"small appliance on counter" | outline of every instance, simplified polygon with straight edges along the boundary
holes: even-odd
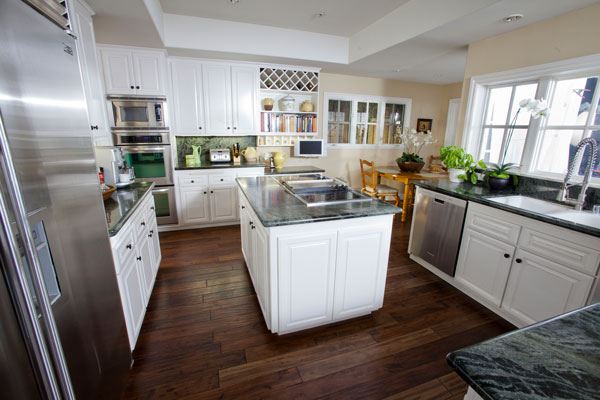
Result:
[[[248,147],[242,151],[241,152],[241,153],[244,157],[247,163],[256,163],[257,159],[258,152],[257,151],[254,147]]]
[[[210,149],[209,152],[210,163],[229,163],[232,161],[231,156],[231,151],[228,149]]]

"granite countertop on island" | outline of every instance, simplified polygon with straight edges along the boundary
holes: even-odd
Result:
[[[600,302],[593,305],[571,312],[451,353],[447,357],[448,362],[465,381],[485,400],[571,399],[591,400],[600,398]]]
[[[375,199],[373,201],[309,207],[284,189],[273,176],[260,176],[258,177],[240,177],[236,179],[241,190],[249,202],[263,226],[269,227],[334,220],[400,213],[402,209]]]
[[[115,236],[138,207],[143,197],[154,187],[154,183],[148,182],[137,182],[126,187],[116,190],[108,199],[104,201],[104,205],[108,226],[109,236]]]
[[[462,199],[479,203],[492,207],[521,215],[527,217],[594,236],[600,237],[600,229],[591,225],[587,225],[573,221],[528,209],[515,207],[490,200],[495,197],[521,195],[553,202],[557,195],[558,191],[555,187],[537,186],[530,186],[526,185],[500,190],[492,190],[482,184],[474,185],[467,183],[454,183],[447,180],[428,180],[426,181],[414,181],[415,185],[426,189]]]
[[[264,168],[264,174],[269,175],[303,174],[312,173],[322,173],[326,171],[321,168],[313,166],[284,166],[283,168],[277,169],[265,168],[264,163],[243,163],[239,164],[227,163],[213,163],[207,162],[195,167],[176,166],[175,169],[179,171],[184,170],[220,169],[225,168]]]

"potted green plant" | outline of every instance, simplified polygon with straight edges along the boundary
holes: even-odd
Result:
[[[478,162],[474,162],[469,166],[465,169],[465,173],[458,176],[459,179],[472,183],[473,185],[477,184],[478,178],[478,170],[486,171],[487,166],[483,160],[479,160]]]
[[[494,190],[498,190],[503,189],[507,187],[509,183],[510,177],[509,171],[515,164],[511,163],[501,164],[495,164],[493,163],[489,165],[492,168],[488,168],[486,172],[486,176],[490,189]]]
[[[449,176],[449,180],[452,182],[461,182],[463,179],[459,176],[466,176],[466,170],[474,164],[474,160],[473,156],[460,147],[456,146],[445,146],[440,149],[440,157],[443,164],[448,168]]]
[[[397,158],[396,161],[401,171],[419,173],[425,164],[423,159],[420,155],[420,152],[425,145],[432,144],[436,142],[431,133],[431,131],[423,132],[418,132],[414,129],[409,129],[408,127],[404,127],[400,136],[404,146],[404,150],[401,157]]]

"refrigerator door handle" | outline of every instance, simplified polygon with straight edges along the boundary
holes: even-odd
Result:
[[[33,332],[40,356],[42,365],[38,365],[47,376],[42,377],[46,389],[53,398],[75,399],[74,393],[62,347],[41,270],[41,264],[38,258],[34,240],[28,223],[27,214],[10,151],[8,138],[0,109],[0,170],[8,199],[5,198],[4,192],[0,191],[0,217],[10,245],[11,261],[15,267],[12,272],[16,277],[25,299],[28,317],[31,321],[29,328],[33,328]],[[31,281],[39,307],[39,311],[43,320],[41,324],[38,320],[33,298],[27,284],[24,268],[28,269],[31,275]],[[23,265],[18,249],[17,234],[20,236],[27,265]],[[16,227],[16,233],[13,229],[8,211],[12,211]]]

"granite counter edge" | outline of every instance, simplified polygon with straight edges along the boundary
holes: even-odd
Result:
[[[148,195],[155,186],[153,181],[146,189],[144,193],[140,198],[134,205],[127,213],[126,215],[119,219],[119,221],[114,225],[112,229],[108,229],[109,237],[115,237],[121,230],[125,224],[130,218],[137,210],[143,201]],[[118,196],[118,189],[117,194]]]

